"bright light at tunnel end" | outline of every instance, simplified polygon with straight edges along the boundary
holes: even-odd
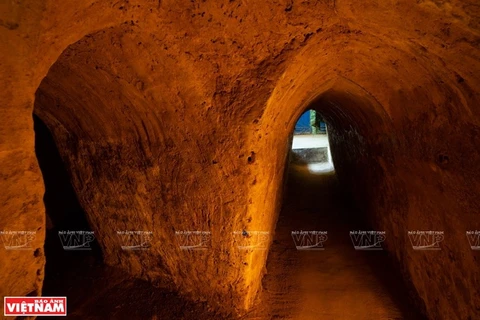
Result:
[[[311,163],[307,164],[307,170],[311,173],[322,173],[333,172],[334,170],[334,168],[333,163],[329,162],[324,162],[326,163]]]

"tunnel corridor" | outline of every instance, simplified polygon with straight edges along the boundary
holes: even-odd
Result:
[[[361,210],[354,205],[352,200],[339,183],[334,171],[317,173],[310,173],[307,164],[290,164],[286,197],[279,217],[272,246],[267,261],[267,273],[264,278],[260,306],[253,310],[246,319],[294,319],[305,320],[324,319],[328,320],[357,319],[363,320],[376,319],[424,319],[415,309],[415,305],[408,291],[391,259],[385,251],[369,251],[355,250],[348,232],[354,230],[370,230]],[[327,240],[321,245],[323,249],[296,249],[301,237],[296,239],[292,233],[302,231],[327,231]]]
[[[4,1],[0,7],[0,79],[3,88],[0,99],[0,295],[5,298],[0,313],[23,317],[22,306],[43,306],[42,296],[55,295],[61,299],[47,304],[68,305],[66,316],[75,319],[297,319],[366,319],[370,317],[398,319],[465,320],[480,319],[480,89],[480,9],[475,0],[335,1],[272,0],[166,1],[136,0],[67,2],[69,1]],[[303,113],[303,123],[297,130],[311,135],[328,133],[329,154],[318,151],[314,164],[304,160],[311,153],[291,135]],[[360,244],[358,230],[375,230],[374,243]],[[327,140],[315,138],[318,149],[325,148]]]

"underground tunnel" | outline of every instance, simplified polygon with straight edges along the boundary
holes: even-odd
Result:
[[[355,206],[352,197],[339,182],[334,170],[330,154],[327,131],[332,129],[332,124],[327,125],[317,110],[309,110],[300,117],[295,126],[290,156],[288,160],[288,179],[283,203],[276,227],[275,237],[267,261],[268,274],[264,277],[263,283],[265,299],[277,316],[292,319],[334,318],[369,319],[373,316],[380,319],[424,319],[415,308],[414,300],[409,299],[408,286],[398,281],[400,274],[384,252],[380,245],[371,251],[372,255],[356,255],[359,251],[351,250],[352,244],[359,248],[361,243],[351,234],[350,238],[338,236],[349,234],[349,230],[371,230],[368,220],[363,215],[362,209]],[[370,237],[364,244],[375,247],[375,240]],[[280,292],[284,293],[286,297],[279,299]],[[344,130],[345,126],[341,126],[335,131]],[[290,246],[293,239],[294,247]],[[311,121],[305,122],[306,117]]]
[[[0,95],[0,207],[0,291],[5,302],[0,306],[5,317],[62,316],[79,319],[480,319],[479,269],[480,231],[480,116],[480,12],[475,1],[305,1],[80,1],[76,3],[26,1],[8,1],[0,5],[1,67],[3,91]]]

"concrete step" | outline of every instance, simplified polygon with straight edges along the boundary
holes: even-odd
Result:
[[[292,163],[311,163],[328,162],[328,147],[322,147],[318,148],[292,149],[291,155],[291,159]]]

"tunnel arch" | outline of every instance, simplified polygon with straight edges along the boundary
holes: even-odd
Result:
[[[382,148],[382,159],[374,170],[378,174],[374,177],[379,184],[388,170],[394,171],[395,154],[392,149],[385,148],[396,142],[388,135],[392,128],[391,119],[377,100],[361,87],[349,80],[342,77],[336,77],[319,84],[314,94],[309,92],[301,98],[301,94],[294,98],[303,101],[294,107],[288,103],[273,106],[271,98],[253,139],[257,139],[257,161],[255,165],[261,168],[269,168],[254,173],[257,182],[250,197],[250,202],[256,205],[250,206],[254,210],[249,215],[259,217],[258,223],[270,226],[273,235],[275,224],[281,207],[286,181],[286,173],[288,169],[288,155],[290,151],[293,132],[297,120],[307,109],[312,109],[320,113],[327,123],[329,132],[329,138],[334,164],[338,162],[337,158],[346,156],[338,151],[339,146],[347,144],[356,148],[350,152],[358,156],[363,152],[376,148]],[[340,177],[346,177],[353,173],[341,167],[335,170]],[[389,192],[402,191],[403,187],[398,184],[394,186],[389,185]],[[356,190],[355,179],[347,178],[347,182]],[[361,194],[356,194],[359,201],[367,195]],[[372,145],[365,146],[370,138]],[[357,168],[367,164],[362,162]],[[343,167],[349,168],[350,163]],[[401,207],[400,211],[407,210]]]
[[[241,230],[228,203],[235,205],[242,200],[241,190],[231,190],[224,182],[224,178],[238,179],[238,168],[214,166],[228,155],[222,154],[223,147],[207,149],[204,144],[212,145],[219,140],[232,144],[228,139],[229,133],[216,129],[225,121],[209,109],[201,108],[208,104],[215,105],[216,96],[211,94],[217,85],[216,78],[206,80],[200,72],[195,72],[198,64],[186,55],[179,58],[171,54],[166,47],[161,50],[153,50],[159,43],[147,32],[134,32],[135,27],[128,23],[95,32],[86,36],[67,48],[53,65],[37,90],[34,111],[49,127],[70,174],[72,183],[100,244],[106,264],[117,266],[127,274],[179,292],[192,300],[205,300],[223,310],[241,310],[245,308],[245,287],[250,286],[245,276],[243,258],[250,253],[237,250],[230,231]],[[115,231],[124,230],[150,230],[156,235],[149,251],[132,254],[123,251]],[[175,231],[211,231],[212,247],[202,252],[194,253],[180,251]],[[200,118],[212,126],[196,126]],[[227,194],[228,200],[215,196],[220,192]],[[222,302],[225,296],[233,297],[227,304]],[[213,212],[222,213],[213,219],[209,215]],[[187,116],[196,108],[195,117]],[[240,193],[233,202],[229,199]]]
[[[256,147],[256,161],[252,174],[256,182],[252,187],[249,199],[249,217],[257,217],[254,226],[267,226],[273,236],[275,232],[275,226],[281,206],[286,184],[286,173],[288,169],[288,157],[291,147],[293,133],[295,125],[299,117],[308,109],[317,110],[325,119],[329,129],[329,138],[334,164],[339,154],[335,154],[335,149],[346,142],[350,145],[357,145],[358,149],[362,149],[364,140],[360,137],[370,130],[372,140],[378,145],[391,143],[387,133],[392,129],[391,119],[381,104],[372,95],[359,85],[328,68],[317,68],[310,65],[302,65],[299,73],[296,69],[294,62],[282,77],[271,95],[258,126],[251,130],[253,133],[250,137]],[[379,166],[377,171],[384,171],[393,168],[394,153],[387,149],[384,153],[385,159]],[[253,283],[260,283],[263,272],[258,268],[258,277]],[[338,175],[346,176],[350,173],[345,171],[336,169]],[[300,72],[302,76],[301,81],[295,78]],[[292,78],[288,77],[289,70],[296,70],[291,74]],[[348,179],[351,184],[356,181]],[[310,81],[309,78],[320,81]],[[359,200],[364,195],[358,195]],[[399,185],[393,189],[398,190]]]
[[[2,30],[2,40],[9,45],[3,46],[4,63],[1,69],[5,74],[4,81],[5,94],[1,96],[4,103],[2,117],[5,121],[5,135],[8,131],[8,138],[2,139],[1,146],[2,153],[5,152],[1,160],[7,163],[15,163],[21,168],[16,174],[20,178],[7,188],[12,191],[2,199],[2,203],[9,208],[3,221],[5,227],[34,230],[36,235],[33,243],[35,255],[31,257],[16,253],[11,253],[12,261],[5,261],[4,267],[18,280],[10,282],[5,280],[6,286],[1,286],[3,295],[41,295],[45,262],[43,247],[45,239],[45,209],[42,199],[45,192],[40,170],[35,156],[32,114],[36,90],[52,65],[66,48],[88,34],[129,20],[130,16],[127,12],[118,12],[120,4],[80,2],[77,6],[51,1],[42,2],[6,3],[4,12],[11,27]],[[22,193],[23,201],[14,195]]]
[[[288,150],[290,145],[289,137],[298,118],[311,104],[317,105],[330,122],[332,154],[338,174],[344,184],[353,187],[355,199],[369,202],[367,214],[374,226],[386,231],[392,237],[387,249],[397,262],[419,308],[425,314],[436,317],[439,311],[431,308],[432,301],[427,289],[430,277],[450,278],[448,269],[436,268],[434,276],[421,269],[422,263],[434,264],[443,257],[417,257],[411,249],[406,230],[415,229],[442,229],[460,239],[467,225],[451,219],[445,212],[463,212],[458,205],[442,197],[446,185],[441,182],[447,174],[451,179],[461,182],[444,171],[436,158],[445,151],[445,144],[456,134],[454,128],[444,125],[467,121],[472,127],[477,125],[465,118],[472,106],[469,95],[458,81],[458,70],[446,65],[440,54],[426,50],[414,42],[401,44],[382,40],[371,35],[360,33],[348,40],[335,41],[330,39],[310,44],[294,57],[277,84],[258,123],[251,126],[250,140],[257,154],[257,163],[251,172],[257,182],[249,194],[252,205],[248,215],[258,218],[258,223],[271,226],[272,233],[281,207]],[[426,195],[426,190],[441,203],[441,207],[435,207]],[[359,165],[368,163],[371,167],[364,173]],[[454,245],[458,255],[466,250],[460,246]],[[342,145],[353,146],[352,150],[342,150]],[[465,142],[463,149],[470,149],[469,143]],[[429,140],[441,142],[428,145]],[[463,158],[458,152],[455,159]],[[423,173],[421,177],[415,171]],[[458,149],[449,152],[457,153]]]

